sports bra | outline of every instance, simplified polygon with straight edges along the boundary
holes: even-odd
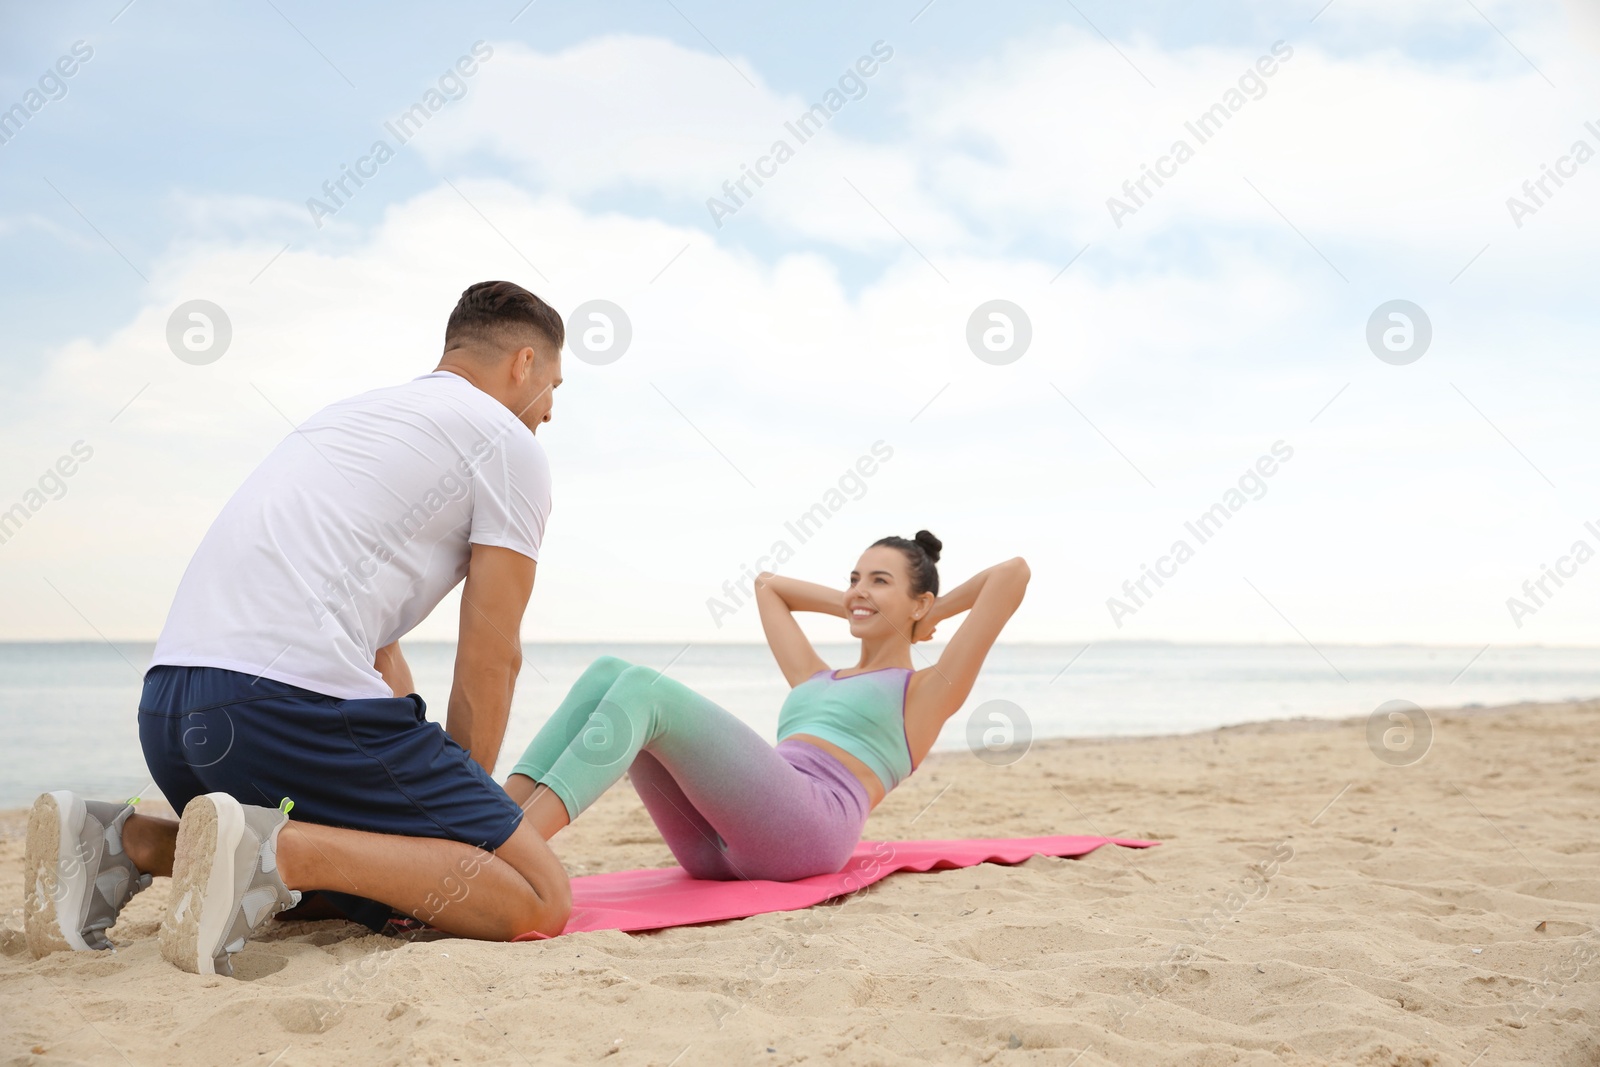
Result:
[[[860,760],[882,781],[886,791],[894,788],[914,770],[904,721],[906,694],[913,669],[893,667],[838,678],[837,671],[821,670],[791,689],[780,711],[776,740],[781,741],[793,734],[806,734],[830,742]]]

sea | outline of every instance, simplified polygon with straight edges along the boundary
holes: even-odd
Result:
[[[1590,699],[1600,696],[1600,648],[1197,644],[1111,642],[1095,644],[1008,644],[993,649],[967,703],[946,725],[935,751],[990,744],[985,733],[1001,723],[1010,747],[1032,738],[1139,736],[1197,732],[1232,724],[1279,719],[1369,716],[1391,700],[1433,708]],[[146,771],[138,740],[136,713],[150,643],[0,643],[0,809],[24,807],[41,791],[66,788],[100,799],[160,796]],[[715,701],[770,739],[787,689],[766,645],[524,643],[524,659],[497,773],[502,778],[585,666],[607,653],[660,670]],[[455,648],[448,641],[403,644],[430,719],[445,723]],[[859,646],[821,646],[817,650],[833,668],[856,667]],[[920,644],[913,650],[918,667],[934,663],[941,646]]]

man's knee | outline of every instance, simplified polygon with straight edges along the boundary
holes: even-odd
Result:
[[[569,893],[565,893],[559,899],[539,901],[530,890],[520,908],[510,910],[499,940],[510,941],[521,935],[533,932],[548,937],[558,936],[564,929],[570,918],[572,907]]]
[[[572,910],[570,877],[529,824],[524,821],[507,841],[494,851],[495,857],[509,866],[522,884],[495,908],[501,919],[500,940],[511,940],[520,934],[534,932],[553,937],[564,929]]]

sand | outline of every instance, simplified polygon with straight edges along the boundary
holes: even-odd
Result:
[[[643,935],[603,932],[516,945],[377,937],[343,921],[279,924],[235,958],[238,979],[184,975],[160,959],[155,936],[170,880],[136,897],[112,934],[119,950],[30,959],[19,931],[24,812],[0,816],[0,863],[11,915],[0,938],[0,1043],[6,1063],[437,1064],[963,1063],[1096,1064],[1600,1065],[1600,702],[1433,712],[1433,748],[1414,766],[1387,765],[1368,748],[1366,720],[1273,722],[1180,737],[1039,742],[1015,765],[993,767],[966,753],[935,755],[872,815],[869,839],[1083,833],[1161,840],[1154,850],[1102,849],[1080,860],[1030,859],[1025,865],[894,876],[815,915],[788,913]],[[631,789],[619,787],[555,841],[575,875],[672,862]]]

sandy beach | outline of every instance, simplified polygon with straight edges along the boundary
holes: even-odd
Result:
[[[170,884],[163,878],[133,901],[112,933],[119,950],[30,959],[19,930],[25,811],[0,816],[0,863],[8,896],[0,962],[0,1036],[6,1063],[497,1064],[842,1063],[1536,1065],[1600,1064],[1600,702],[1432,712],[1433,746],[1419,763],[1390,766],[1368,748],[1366,720],[1270,722],[1172,738],[1040,741],[1015,765],[993,767],[968,754],[936,754],[871,816],[869,839],[1095,834],[1161,840],[1153,850],[1103,848],[1084,858],[895,876],[826,908],[825,923],[796,912],[641,935],[601,932],[515,945],[376,937],[347,922],[281,923],[235,958],[238,979],[181,974],[161,960],[154,937]],[[555,841],[573,875],[672,863],[632,790],[622,786]]]

